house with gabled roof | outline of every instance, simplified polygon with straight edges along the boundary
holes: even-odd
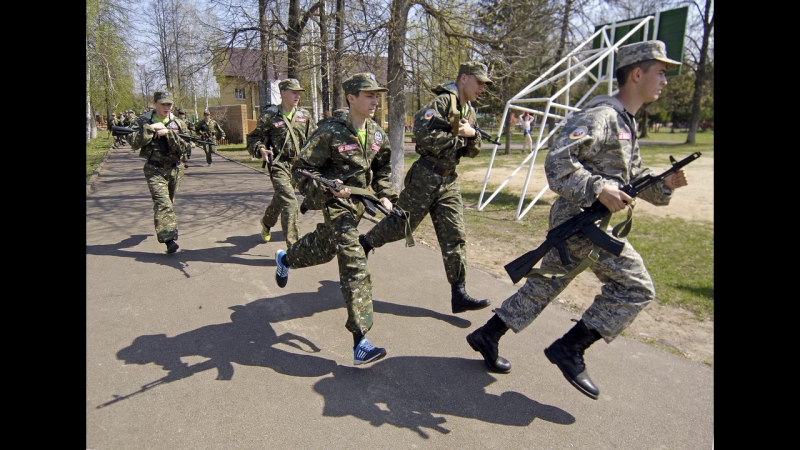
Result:
[[[226,50],[224,59],[215,69],[215,77],[220,89],[220,103],[226,106],[243,105],[248,122],[253,121],[245,132],[247,133],[253,130],[262,110],[271,105],[280,103],[279,81],[287,78],[287,58],[285,52],[277,53],[275,64],[270,64],[267,77],[270,82],[270,103],[266,105],[259,104],[259,84],[262,79],[260,64],[260,49],[233,48]],[[345,79],[350,73],[372,72],[382,86],[386,86],[387,78],[387,58],[349,55],[344,55],[341,67],[346,68]],[[315,85],[317,91],[322,91],[319,82],[314,83],[310,73],[298,77],[301,84],[306,90],[301,100],[301,105],[312,112],[316,121],[322,119],[321,100],[315,108],[314,101],[320,94],[313,92]],[[388,112],[385,93],[383,93],[374,119],[387,127]],[[315,78],[319,80],[318,72]]]

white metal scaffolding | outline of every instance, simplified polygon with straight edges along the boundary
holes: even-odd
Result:
[[[650,28],[645,26],[651,21],[655,22],[652,29],[658,30],[658,20],[660,13],[643,18],[635,19],[603,26],[585,41],[507,102],[498,130],[498,136],[503,136],[503,127],[510,110],[530,113],[540,118],[538,125],[538,136],[533,149],[512,173],[495,190],[485,201],[483,201],[499,145],[494,145],[481,192],[478,201],[478,211],[482,211],[527,164],[527,176],[524,182],[515,216],[515,221],[524,217],[549,187],[546,183],[525,209],[523,207],[538,151],[553,135],[557,134],[566,121],[589,99],[599,94],[598,88],[605,87],[609,96],[613,95],[614,63],[617,49],[644,27],[644,40],[656,38],[646,36]],[[586,94],[573,104],[570,103],[570,87],[589,76],[594,82]],[[527,98],[531,93],[563,80],[564,86],[548,98]],[[614,34],[618,27],[633,26],[624,36],[617,38]],[[550,132],[545,135],[546,122],[552,118],[558,121]],[[601,40],[600,48],[592,49],[592,43],[599,36]],[[605,73],[599,78],[591,71],[597,67],[596,73],[603,73],[601,64],[605,66]],[[565,98],[567,101],[557,102],[558,98]]]

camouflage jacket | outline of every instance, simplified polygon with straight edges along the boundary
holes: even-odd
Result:
[[[139,149],[139,156],[149,161],[172,162],[177,162],[184,159],[190,148],[189,142],[179,137],[178,133],[186,133],[188,129],[187,125],[178,117],[171,113],[166,126],[175,132],[168,132],[163,138],[154,139],[155,132],[150,125],[156,121],[152,118],[156,114],[152,111],[139,116],[130,127],[135,131],[124,137],[134,150]]]
[[[194,126],[195,130],[198,134],[207,136],[213,139],[211,140],[221,139],[225,137],[225,133],[217,122],[217,121],[213,119],[206,121],[205,118],[198,121]]]
[[[459,118],[465,118],[474,128],[477,117],[475,110],[469,102],[466,106],[466,112],[464,116],[460,117],[461,107],[455,82],[448,83],[436,86],[432,90],[437,96],[415,114],[413,131],[416,141],[415,151],[423,157],[445,169],[453,169],[459,163],[462,156],[474,157],[479,154],[481,146],[481,137],[477,132],[474,138],[460,137],[447,130],[432,130],[428,128],[429,119],[435,116],[451,121],[452,115],[458,114]]]
[[[304,169],[314,174],[331,180],[340,179],[345,185],[372,190],[378,198],[386,197],[394,203],[398,198],[391,181],[391,151],[388,136],[380,126],[372,120],[366,120],[366,136],[365,147],[360,144],[356,130],[347,117],[336,116],[320,122],[319,127],[311,135],[292,166],[292,170]],[[315,181],[301,175],[295,175],[298,189],[305,195],[316,199],[323,198],[330,201],[333,197],[325,186],[321,186]],[[337,199],[337,201],[345,201],[348,199]]]
[[[560,196],[553,205],[552,220],[554,212],[558,217],[550,226],[556,226],[565,220],[581,212],[583,208],[589,207],[598,197],[604,185],[610,183],[619,187],[652,173],[651,169],[643,167],[637,136],[638,126],[635,119],[615,97],[601,95],[590,100],[582,110],[575,113],[562,129],[546,157],[544,166],[549,188]],[[638,197],[655,205],[667,205],[673,192],[662,183],[640,193]]]
[[[257,126],[248,136],[248,151],[252,157],[260,157],[260,148],[266,146],[267,140],[273,151],[275,161],[291,161],[298,156],[301,149],[305,144],[308,138],[317,127],[310,114],[306,109],[296,108],[291,120],[287,121],[281,110],[280,105],[273,105],[267,109],[259,119]]]

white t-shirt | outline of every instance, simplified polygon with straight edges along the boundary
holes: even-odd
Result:
[[[533,120],[533,115],[528,115],[527,119],[523,116],[521,120],[522,127],[524,131],[530,131],[531,127],[531,124]]]

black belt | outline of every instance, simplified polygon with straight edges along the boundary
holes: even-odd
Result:
[[[455,168],[451,169],[445,169],[426,159],[423,157],[418,160],[419,164],[424,167],[429,169],[438,174],[445,177],[451,174],[455,173]]]
[[[170,169],[175,167],[180,163],[172,162],[171,162],[149,161],[148,162],[148,163],[156,167],[157,167],[165,169]]]

